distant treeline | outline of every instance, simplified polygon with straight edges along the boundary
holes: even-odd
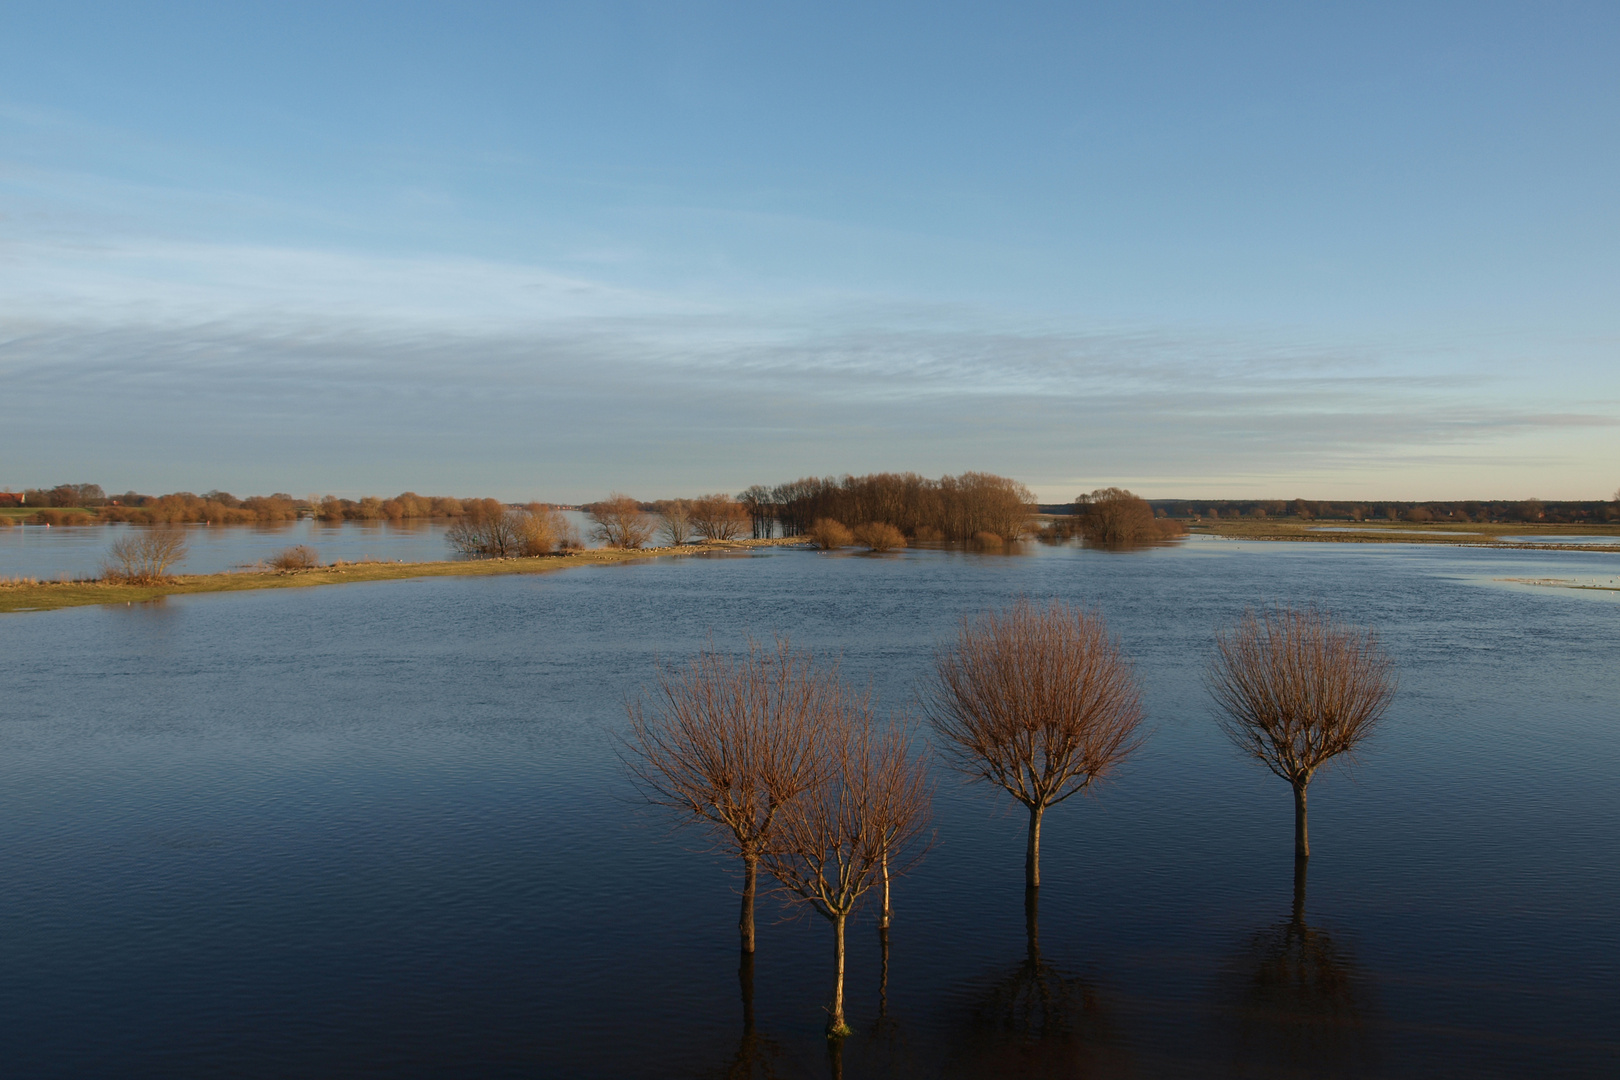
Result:
[[[390,499],[367,497],[359,500],[312,496],[300,499],[285,493],[239,498],[217,489],[201,495],[185,492],[154,496],[131,491],[111,498],[96,484],[64,484],[51,489],[29,489],[10,501],[14,505],[40,508],[32,520],[41,524],[87,524],[105,522],[148,524],[212,523],[221,524],[267,524],[311,517],[330,522],[353,520],[476,519],[502,514],[508,507],[498,500],[421,496],[409,491]]]
[[[751,518],[755,538],[770,537],[775,526],[783,537],[807,535],[818,521],[828,520],[850,527],[872,524],[890,524],[910,539],[965,541],[986,533],[1010,542],[1027,533],[1036,508],[1033,494],[1020,482],[988,473],[967,472],[934,480],[912,473],[880,473],[861,476],[806,478],[768,488],[757,484],[741,494],[738,500]]]

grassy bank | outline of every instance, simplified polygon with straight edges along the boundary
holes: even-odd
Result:
[[[1192,533],[1250,540],[1367,544],[1392,543],[1447,544],[1546,550],[1620,551],[1620,525],[1489,523],[1321,522],[1291,520],[1204,520],[1190,525]],[[1606,544],[1554,545],[1535,542],[1535,536],[1588,536],[1613,541]]]
[[[40,611],[87,605],[146,602],[174,595],[291,588],[437,577],[472,577],[546,573],[575,567],[619,563],[662,557],[681,557],[746,550],[754,547],[801,544],[799,539],[716,542],[639,550],[596,549],[551,556],[518,559],[405,563],[359,562],[289,572],[255,571],[179,576],[161,585],[135,585],[97,581],[0,581],[0,613]]]

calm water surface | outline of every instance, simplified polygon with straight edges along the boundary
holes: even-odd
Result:
[[[447,579],[182,598],[147,607],[92,608],[0,618],[0,1059],[15,1076],[359,1075],[620,1077],[791,1076],[1614,1076],[1620,1063],[1620,607],[1613,593],[1536,589],[1498,578],[1614,577],[1620,555],[1198,541],[1131,555],[1052,547],[1009,558],[923,551],[876,558],[785,550],[494,579]],[[888,706],[906,704],[960,615],[1025,594],[1101,606],[1138,662],[1153,736],[1112,784],[1052,811],[1046,824],[1038,955],[1029,953],[1023,905],[1021,816],[987,792],[944,777],[937,802],[938,844],[918,873],[900,883],[886,972],[870,920],[853,929],[849,977],[851,1038],[834,1061],[821,1037],[831,956],[826,924],[765,906],[746,1031],[727,865],[634,804],[613,756],[624,708],[662,661],[781,632],[831,654]],[[1295,913],[1289,793],[1281,781],[1239,760],[1214,729],[1199,676],[1215,629],[1261,600],[1316,601],[1381,630],[1401,669],[1398,703],[1354,771],[1324,774],[1312,787],[1313,851],[1303,908]]]

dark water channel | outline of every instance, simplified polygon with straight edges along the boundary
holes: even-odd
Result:
[[[157,606],[83,609],[0,618],[0,1059],[13,1076],[317,1076],[798,1077],[1614,1076],[1620,1073],[1620,614],[1616,594],[1513,587],[1499,577],[1615,576],[1620,557],[1590,553],[1204,542],[1123,556],[1063,547],[1007,557],[931,552],[836,558],[795,551],[582,569],[540,577],[437,580],[172,599]],[[844,658],[845,671],[889,705],[905,704],[960,615],[1023,593],[1100,605],[1138,662],[1154,731],[1141,753],[1095,798],[1071,801],[1047,817],[1038,924],[1025,926],[1020,817],[986,791],[943,778],[937,802],[938,845],[916,875],[899,883],[887,957],[868,918],[851,935],[849,1039],[835,1060],[821,1036],[831,960],[826,924],[764,907],[746,1029],[729,868],[632,802],[612,752],[624,705],[663,660],[778,632]],[[1312,866],[1296,893],[1287,786],[1238,758],[1213,727],[1199,675],[1216,627],[1259,600],[1318,601],[1382,631],[1401,668],[1398,703],[1353,772],[1330,772],[1312,785]]]

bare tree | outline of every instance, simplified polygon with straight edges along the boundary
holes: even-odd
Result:
[[[693,526],[700,535],[709,540],[734,540],[740,538],[751,529],[752,520],[748,509],[729,495],[719,494],[700,497],[693,500],[691,514]]]
[[[1335,757],[1352,752],[1371,733],[1389,705],[1395,690],[1392,662],[1372,631],[1363,631],[1337,623],[1327,614],[1315,609],[1272,608],[1257,615],[1250,611],[1236,627],[1218,635],[1216,653],[1205,678],[1221,713],[1218,724],[1239,748],[1290,784],[1295,798],[1295,858],[1308,859],[1307,788],[1314,774]]]
[[[738,500],[750,514],[752,537],[756,539],[767,539],[773,536],[776,511],[774,497],[770,490],[761,485],[753,485],[738,496]]]
[[[103,573],[107,579],[145,585],[158,584],[168,579],[170,567],[184,559],[189,551],[183,530],[176,528],[154,528],[122,536],[110,545]]]
[[[593,536],[600,542],[610,547],[636,549],[644,546],[653,534],[655,524],[652,518],[641,510],[635,499],[621,493],[612,493],[607,500],[589,506],[586,510],[594,523]]]
[[[692,509],[690,500],[684,499],[660,500],[654,504],[659,520],[659,529],[668,543],[673,546],[683,545],[693,536]]]
[[[807,905],[830,922],[834,930],[835,982],[827,1029],[830,1039],[850,1034],[844,1013],[845,942],[847,921],[865,894],[880,883],[911,869],[924,853],[932,798],[923,757],[914,753],[911,732],[902,721],[880,732],[874,724],[867,701],[846,698],[841,704],[840,721],[826,747],[835,768],[804,796],[785,806],[765,855],[765,865],[789,898]]]
[[[538,503],[522,508],[501,508],[487,513],[469,514],[457,519],[446,532],[446,542],[463,558],[510,558],[546,555],[568,545],[572,532],[563,516],[553,508]]]
[[[639,702],[629,706],[630,729],[623,755],[629,773],[648,802],[674,810],[681,823],[702,826],[716,846],[735,853],[743,863],[744,879],[739,927],[743,952],[754,951],[754,911],[758,865],[786,807],[829,774],[825,734],[840,718],[844,693],[835,666],[818,667],[809,653],[794,652],[784,638],[769,649],[754,644],[740,660],[707,649],[683,669],[661,672],[650,709]]]
[[[524,536],[519,515],[515,511],[488,514],[470,515],[459,518],[450,526],[445,535],[446,541],[455,552],[465,558],[513,558],[521,554],[524,543]]]
[[[926,713],[958,767],[969,775],[1001,787],[1029,810],[1026,858],[1026,888],[1038,888],[1041,828],[1044,812],[1101,779],[1140,745],[1138,730],[1143,718],[1139,688],[1131,667],[1099,612],[1085,612],[1055,601],[1041,609],[1023,599],[1005,613],[986,612],[972,620],[965,618],[955,645],[939,653],[936,683],[925,702]]]

